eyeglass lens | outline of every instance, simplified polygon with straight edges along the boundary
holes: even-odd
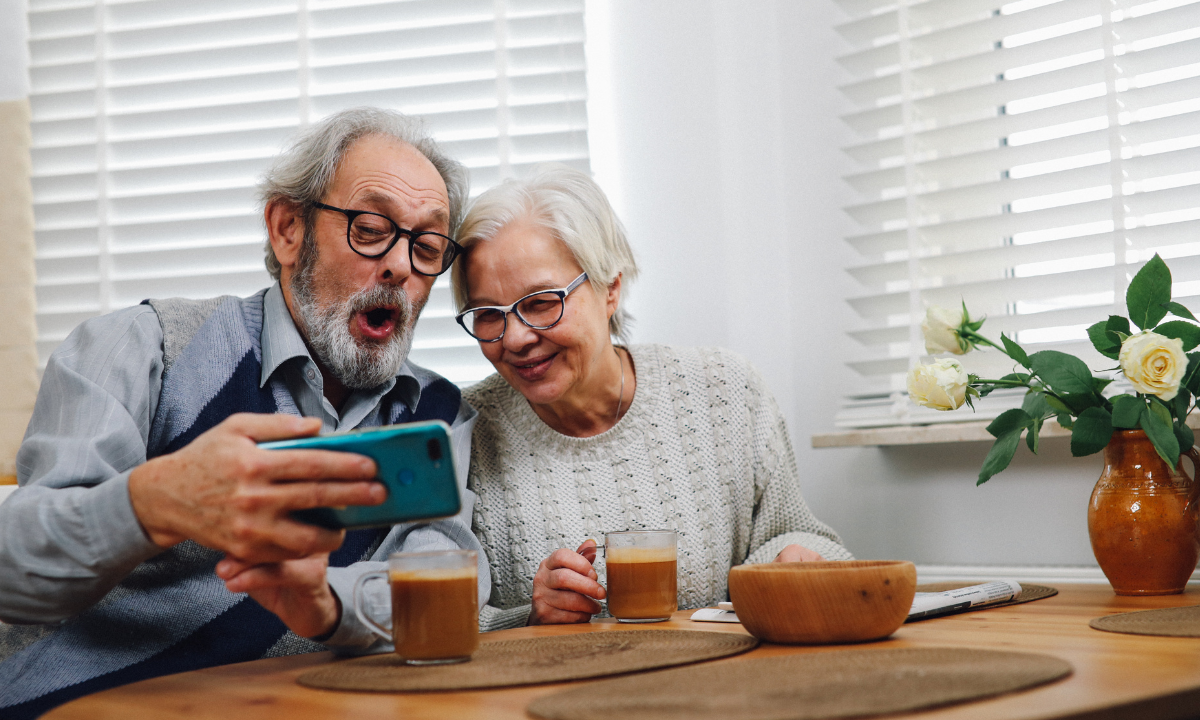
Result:
[[[526,324],[537,329],[547,329],[557,323],[562,317],[564,310],[563,298],[557,293],[551,292],[535,293],[523,299],[516,306],[515,311]],[[480,340],[494,340],[502,336],[505,330],[505,312],[495,309],[485,308],[470,313],[468,324],[473,335]]]
[[[444,271],[452,260],[449,239],[433,233],[412,234],[398,230],[392,222],[384,217],[372,214],[363,214],[355,216],[349,226],[349,240],[353,248],[364,255],[371,257],[383,254],[397,234],[407,235],[410,243],[410,258],[413,265],[419,272],[430,274],[438,274]]]

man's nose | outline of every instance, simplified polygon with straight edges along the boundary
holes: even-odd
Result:
[[[380,280],[395,283],[400,283],[407,279],[412,273],[410,258],[410,239],[406,237],[401,237],[389,252],[379,260],[379,265],[377,271]]]

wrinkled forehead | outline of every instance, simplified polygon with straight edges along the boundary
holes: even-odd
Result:
[[[343,202],[358,209],[367,209],[390,215],[400,215],[395,220],[420,221],[425,224],[436,222],[449,226],[449,198],[445,181],[432,162],[410,144],[387,136],[369,135],[355,141],[345,153],[337,169],[328,196],[333,203]]]

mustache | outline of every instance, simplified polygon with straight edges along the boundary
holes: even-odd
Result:
[[[383,306],[395,308],[397,312],[395,320],[397,327],[407,328],[414,314],[414,306],[407,293],[402,287],[394,285],[377,285],[357,292],[345,301],[345,315],[347,320],[355,314]]]

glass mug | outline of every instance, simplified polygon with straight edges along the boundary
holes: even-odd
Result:
[[[607,599],[608,612],[620,622],[635,623],[666,621],[677,609],[677,532],[669,530],[647,530],[613,532],[605,533],[604,553],[606,565]]]
[[[476,550],[394,553],[388,559],[388,571],[367,573],[357,580],[353,593],[354,610],[359,620],[381,637],[394,643],[396,653],[406,664],[417,665],[447,664],[468,661],[478,643],[478,568]],[[369,581],[387,579],[391,590],[392,626],[390,631],[371,618],[363,607],[363,589]]]

